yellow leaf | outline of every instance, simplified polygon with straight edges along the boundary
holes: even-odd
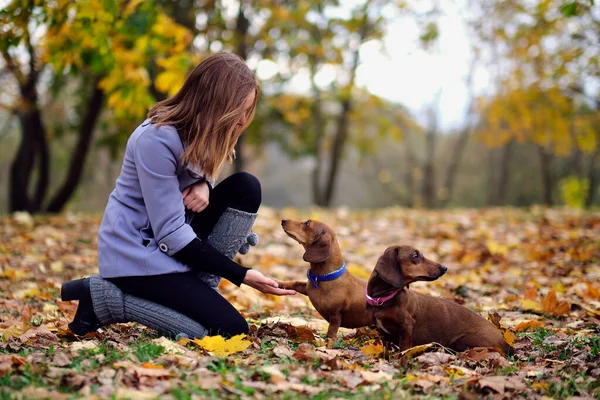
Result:
[[[417,355],[422,353],[429,348],[433,346],[433,343],[429,343],[423,345],[415,346],[406,350],[405,350],[400,354],[404,357],[408,358],[412,358]]]
[[[545,323],[542,321],[528,320],[530,321],[525,321],[518,324],[514,329],[519,332],[524,331],[531,330],[545,326]]]
[[[142,364],[141,367],[145,368],[156,369],[164,369],[164,366],[158,364],[154,364],[149,362],[146,362]]]
[[[383,353],[384,349],[384,348],[383,344],[379,343],[380,344],[369,344],[364,346],[360,349],[362,353],[368,356],[370,355],[374,356],[378,356]]]
[[[215,336],[207,336],[202,339],[194,339],[193,342],[217,356],[224,356],[246,350],[250,346],[252,342],[248,341],[245,334],[241,334],[233,337],[228,340],[219,335]]]
[[[10,338],[17,337],[21,336],[27,329],[19,325],[16,324],[4,329],[0,329],[0,334],[2,337],[4,341],[8,341]]]
[[[60,273],[64,271],[64,265],[62,261],[58,260],[59,261],[55,261],[50,264],[50,268],[53,272]]]
[[[529,310],[542,312],[542,308],[540,304],[536,301],[527,299],[520,299],[521,307],[524,310]]]
[[[502,245],[497,242],[493,240],[488,240],[487,243],[487,247],[491,254],[506,255],[508,251],[508,246]]]
[[[508,345],[512,347],[514,346],[515,339],[516,339],[514,335],[510,330],[506,329],[503,333],[503,336]]]

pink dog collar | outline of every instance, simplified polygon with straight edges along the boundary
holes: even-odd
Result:
[[[368,295],[368,290],[366,290],[366,299],[368,304],[372,306],[381,306],[387,301],[391,299],[398,294],[398,293],[400,289],[399,289],[384,297],[382,297],[374,298]]]

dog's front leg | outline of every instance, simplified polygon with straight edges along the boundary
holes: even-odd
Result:
[[[407,350],[413,346],[413,336],[415,321],[410,315],[401,315],[399,322],[399,331],[398,344],[401,351]]]
[[[307,282],[305,281],[298,281],[288,282],[276,281],[279,285],[279,287],[283,289],[294,290],[298,293],[300,293],[304,295],[307,295]]]
[[[327,333],[327,348],[331,350],[334,346],[338,331],[341,324],[341,314],[333,314],[335,315],[330,315],[328,319],[329,325]]]

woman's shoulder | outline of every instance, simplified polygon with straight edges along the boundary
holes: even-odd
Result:
[[[184,149],[183,143],[176,128],[171,125],[164,125],[158,126],[152,123],[147,119],[134,131],[130,139],[135,147],[148,147],[155,148],[156,151],[159,151],[161,147],[165,147],[175,153],[181,153]]]

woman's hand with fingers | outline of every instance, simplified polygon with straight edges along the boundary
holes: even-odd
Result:
[[[183,199],[184,204],[187,209],[197,213],[205,209],[209,204],[209,195],[210,193],[207,181],[203,181],[189,186],[184,189],[182,193]]]
[[[256,289],[264,293],[279,295],[295,295],[297,291],[284,289],[279,288],[279,284],[274,280],[266,277],[258,271],[250,269],[248,270],[244,279],[243,283]]]

